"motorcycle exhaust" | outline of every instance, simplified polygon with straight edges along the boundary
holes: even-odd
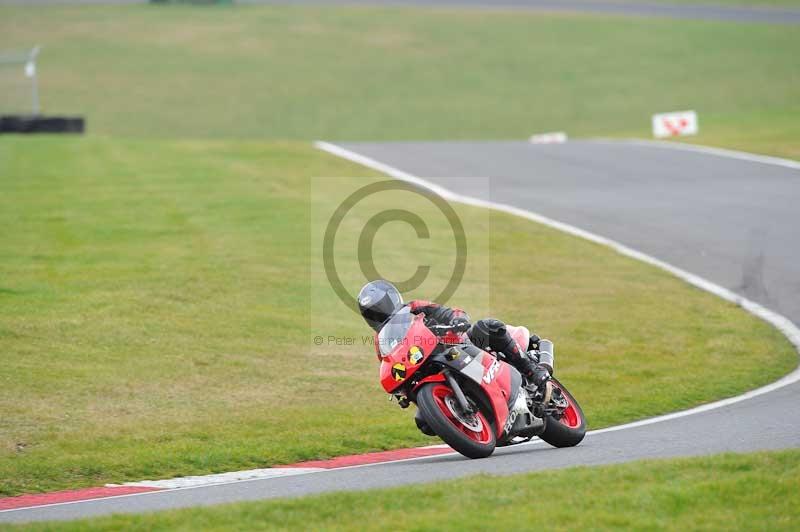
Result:
[[[552,341],[545,339],[541,339],[539,342],[538,354],[539,358],[539,363],[547,367],[552,376],[554,372],[554,345]]]

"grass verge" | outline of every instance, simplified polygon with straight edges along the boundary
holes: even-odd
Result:
[[[480,476],[433,484],[376,491],[340,493],[298,499],[250,503],[131,516],[123,515],[58,525],[66,530],[367,530],[385,530],[401,523],[406,530],[475,530],[498,529],[595,530],[614,529],[649,530],[796,530],[800,519],[800,450],[739,455],[729,454],[700,458],[639,462],[612,466],[575,468],[507,477]],[[35,525],[30,530],[47,530],[49,525]]]
[[[377,179],[371,172],[298,143],[110,140],[99,138],[4,138],[0,146],[0,327],[0,495],[144,479],[235,470],[366,451],[432,443],[415,429],[409,415],[388,402],[378,386],[374,356],[369,345],[315,347],[310,338],[319,331],[358,338],[366,329],[357,315],[343,308],[313,269],[311,233],[319,228],[309,183],[312,176],[344,176],[325,195],[331,202],[346,189]],[[796,365],[796,353],[776,330],[732,305],[693,288],[664,273],[587,242],[520,219],[456,205],[472,233],[489,235],[485,246],[472,249],[471,262],[487,261],[491,271],[479,278],[469,274],[451,303],[470,310],[475,317],[491,314],[531,326],[558,344],[558,375],[581,401],[593,428],[672,411],[738,393],[776,379]],[[381,255],[391,257],[390,271],[402,279],[417,266],[423,243],[402,224],[382,229],[377,240],[391,243]],[[389,196],[378,202],[384,208],[398,203],[431,220],[434,208],[425,199]],[[357,209],[343,226],[344,243],[355,238],[371,213]],[[344,278],[350,292],[358,289],[361,276],[354,266]],[[447,277],[434,267],[433,282]],[[409,296],[431,297],[431,292],[419,290]]]
[[[524,138],[535,132],[565,130],[572,136],[649,136],[652,113],[686,109],[698,110],[701,134],[692,141],[800,159],[800,61],[800,32],[793,26],[540,13],[501,10],[236,6],[229,8],[142,6],[0,7],[0,50],[41,43],[40,70],[43,106],[46,112],[86,114],[91,133],[141,137],[187,137],[358,140],[485,139]]]

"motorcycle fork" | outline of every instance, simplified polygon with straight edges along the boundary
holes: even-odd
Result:
[[[443,373],[449,387],[453,390],[455,398],[459,406],[465,414],[473,414],[474,412],[460,386],[449,370],[445,369]]]

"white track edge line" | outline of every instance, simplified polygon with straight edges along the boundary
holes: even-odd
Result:
[[[126,497],[143,496],[166,492],[179,491],[257,481],[278,479],[309,474],[332,472],[349,469],[360,468],[381,465],[389,463],[398,463],[422,460],[431,458],[456,455],[456,451],[426,456],[413,457],[396,460],[331,468],[308,468],[304,471],[289,475],[282,476],[254,478],[246,478],[186,486],[166,488],[142,485],[141,482],[136,482],[117,484],[106,484],[105,487],[126,487],[130,486],[153,487],[152,491],[116,495],[79,500],[59,502],[1,510],[0,513],[39,509],[49,507],[65,505],[96,502],[102,500],[114,499]],[[450,448],[446,444],[435,444],[417,448],[417,449]],[[525,444],[541,442],[537,440]],[[215,477],[216,475],[209,475],[209,477]]]
[[[389,464],[401,463],[448,456],[457,455],[456,451],[426,456],[414,457],[388,461],[354,465],[335,468],[319,468],[313,472],[309,470],[297,474],[278,477],[254,478],[239,479],[220,482],[212,482],[208,484],[199,484],[188,486],[169,488],[154,488],[150,491],[116,495],[79,500],[59,502],[1,510],[0,513],[35,510],[50,507],[103,501],[113,499],[141,496],[156,495],[162,493],[213,487],[266,480],[278,480],[283,478],[301,476],[312,474],[335,472],[344,470]],[[445,444],[437,444],[419,448],[442,448],[449,447]],[[130,484],[113,484],[105,487],[125,487]],[[540,439],[523,444],[543,443]]]
[[[618,144],[622,143],[634,145],[646,146],[693,152],[741,160],[758,163],[780,166],[796,170],[800,170],[800,161],[771,156],[750,153],[741,151],[675,141],[664,141],[648,139],[631,138],[627,139],[601,138],[594,138],[589,140],[600,142],[614,143]]]
[[[116,484],[105,484],[107,488],[122,487],[140,487],[162,489],[174,489],[183,487],[202,486],[217,484],[223,484],[238,480],[258,480],[288,477],[317,472],[325,469],[320,467],[272,467],[270,468],[263,468],[202,475],[190,475],[158,480],[146,480]]]
[[[689,272],[613,240],[539,214],[509,205],[475,198],[456,193],[381,162],[328,142],[316,141],[313,145],[319,149],[429,190],[449,201],[487,208],[521,217],[610,248],[621,254],[662,269],[694,286],[735,304],[778,329],[800,353],[800,330],[789,319],[723,287]],[[698,406],[690,409],[590,432],[587,434],[597,434],[642,426],[687,416],[734,404],[778,389],[800,381],[800,367],[796,367],[791,373],[772,383],[736,396]],[[713,148],[708,148],[718,155],[730,156],[729,153],[735,153],[737,158],[743,158],[746,154]],[[654,143],[659,146],[673,144],[668,142]],[[762,157],[753,155],[761,162],[765,162]],[[681,145],[694,149],[693,145]]]
[[[59,506],[94,502],[131,497],[146,495],[169,491],[175,491],[168,489],[153,489],[153,490],[145,492],[123,494],[86,499],[60,502],[38,505],[0,510],[0,514],[13,512],[17,512],[37,510],[44,508]],[[13,524],[13,522],[4,522],[0,521],[0,525]]]

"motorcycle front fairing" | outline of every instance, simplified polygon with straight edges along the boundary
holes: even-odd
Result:
[[[380,382],[385,391],[389,393],[394,392],[413,376],[438,346],[439,340],[424,324],[424,316],[411,314],[402,310],[392,317],[376,336],[376,340],[381,357],[380,371]]]

